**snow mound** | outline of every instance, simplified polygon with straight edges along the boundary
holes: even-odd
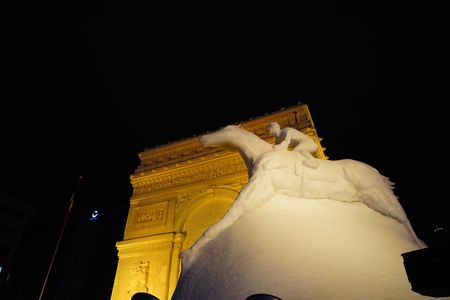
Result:
[[[198,250],[197,257],[181,275],[173,300],[192,299],[244,299],[252,294],[263,293],[274,295],[286,300],[291,299],[345,299],[349,300],[376,299],[391,300],[431,298],[412,292],[403,264],[401,254],[418,249],[418,245],[412,240],[407,228],[395,220],[379,213],[360,202],[343,202],[326,199],[310,199],[276,195],[261,206],[248,211]]]

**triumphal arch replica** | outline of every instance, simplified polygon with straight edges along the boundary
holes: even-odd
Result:
[[[129,300],[136,292],[147,292],[163,300],[170,299],[175,288],[181,269],[179,253],[193,244],[209,226],[217,222],[225,213],[248,180],[247,169],[239,154],[222,148],[205,148],[201,145],[198,136],[140,152],[140,164],[135,173],[130,177],[133,189],[123,241],[116,243],[119,259],[111,300]],[[322,159],[326,158],[309,111],[306,104],[299,105],[244,122],[240,125],[273,144],[274,139],[267,130],[268,123],[275,121],[283,127],[294,127],[311,136],[319,146],[315,156]]]

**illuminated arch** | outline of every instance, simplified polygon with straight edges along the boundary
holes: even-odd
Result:
[[[177,232],[182,232],[186,235],[182,246],[183,250],[190,247],[202,234],[207,228],[222,218],[237,196],[238,192],[231,189],[219,188],[217,189],[211,189],[193,198],[184,208],[177,220],[175,226]]]

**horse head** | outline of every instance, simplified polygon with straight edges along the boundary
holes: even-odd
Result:
[[[213,146],[218,146],[222,145],[227,146],[232,146],[233,144],[233,136],[236,135],[237,129],[241,128],[240,127],[235,125],[229,125],[217,131],[216,131],[209,134],[201,135],[200,140],[201,144],[206,147]]]
[[[206,134],[200,137],[200,141],[204,147],[215,146],[224,146],[228,148],[237,149],[246,163],[247,167],[251,166],[253,162],[263,154],[273,150],[273,146],[262,139],[253,133],[239,126],[233,125],[229,125],[225,127],[209,134]]]

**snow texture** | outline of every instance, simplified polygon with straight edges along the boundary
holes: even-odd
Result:
[[[251,294],[265,293],[288,299],[412,299],[427,298],[411,292],[402,261],[402,253],[425,247],[422,241],[417,238],[401,206],[392,191],[392,184],[374,168],[354,160],[327,161],[317,160],[319,167],[310,167],[303,163],[306,159],[299,151],[288,151],[286,147],[275,147],[245,129],[231,125],[219,131],[200,137],[205,146],[222,145],[234,147],[239,151],[247,165],[250,179],[224,217],[217,223],[209,228],[193,246],[182,253],[183,270],[173,299],[244,299]]]
[[[388,300],[413,299],[433,299],[412,292],[403,264],[402,253],[418,249],[417,244],[411,240],[408,230],[397,221],[376,212],[359,202],[349,203],[325,199],[313,199],[297,198],[280,195],[274,197],[260,207],[246,212],[235,222],[202,247],[198,257],[187,270],[182,272],[173,300],[196,299],[244,299],[250,295],[258,293],[270,294],[286,300],[318,299],[355,300],[378,299]]]

